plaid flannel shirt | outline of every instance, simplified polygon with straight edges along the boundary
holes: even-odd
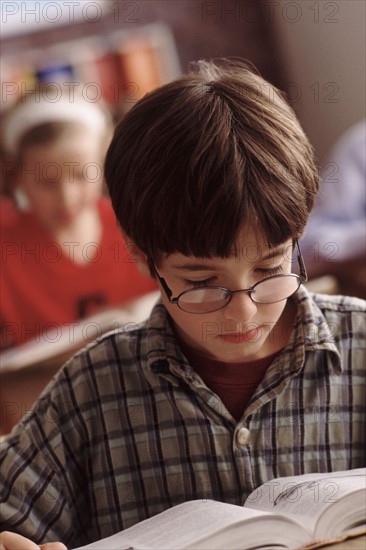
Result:
[[[216,394],[210,390],[193,370],[180,350],[164,306],[158,303],[145,323],[129,330],[117,330],[103,337],[79,353],[64,366],[43,393],[35,407],[12,432],[2,445],[0,529],[15,531],[37,542],[60,540],[72,548],[110,535],[186,500],[210,498],[240,505],[257,486],[273,478],[304,473],[343,470],[365,466],[366,445],[365,412],[365,303],[359,299],[310,294],[302,287],[293,298],[298,310],[290,342],[269,368],[262,382],[257,388],[240,421],[236,422]]]

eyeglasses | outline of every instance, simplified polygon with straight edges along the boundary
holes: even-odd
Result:
[[[241,289],[232,291],[224,287],[207,285],[202,287],[189,289],[181,293],[176,297],[172,297],[172,292],[164,278],[160,276],[154,263],[150,260],[150,264],[158,279],[170,303],[176,305],[183,311],[188,313],[199,314],[209,313],[219,310],[227,305],[231,300],[234,294],[239,293],[246,292],[253,302],[260,304],[271,304],[285,300],[297,292],[301,284],[307,281],[307,274],[303,258],[299,244],[296,238],[295,243],[298,253],[298,259],[300,275],[292,274],[281,274],[268,277],[258,282],[251,287],[246,289]]]

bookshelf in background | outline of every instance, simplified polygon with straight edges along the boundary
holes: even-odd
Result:
[[[138,27],[132,30],[122,30],[104,35],[100,34],[58,43],[47,47],[28,50],[23,56],[7,54],[3,59],[0,71],[0,76],[2,91],[1,110],[8,108],[24,91],[29,92],[41,83],[46,84],[51,101],[57,98],[57,85],[66,84],[71,93],[74,88],[80,88],[86,99],[92,102],[104,99],[113,114],[117,114],[127,110],[146,93],[161,85],[174,79],[182,72],[173,35],[167,24],[157,22]]]

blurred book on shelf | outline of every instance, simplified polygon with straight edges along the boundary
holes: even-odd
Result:
[[[8,108],[23,93],[29,93],[40,84],[50,84],[50,101],[54,100],[55,94],[52,95],[51,87],[60,84],[66,85],[72,98],[73,91],[78,87],[91,103],[102,99],[106,102],[112,112],[120,113],[128,109],[141,97],[155,88],[176,78],[181,72],[180,64],[174,38],[169,26],[159,22],[139,26],[131,30],[122,30],[104,35],[99,34],[75,40],[61,42],[42,49],[27,50],[21,60],[18,55],[5,55],[1,66],[0,75],[2,89],[1,110]]]

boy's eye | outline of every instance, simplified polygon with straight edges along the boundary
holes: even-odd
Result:
[[[185,286],[192,288],[198,288],[207,286],[212,285],[216,282],[217,278],[216,277],[212,277],[207,279],[196,281],[198,280],[193,281],[193,280],[184,279],[184,282]]]
[[[275,276],[273,275],[281,274],[283,271],[283,266],[281,263],[281,265],[271,268],[257,268],[257,272],[258,272],[262,274],[266,277]]]
[[[199,288],[217,284],[217,278],[218,277],[214,276],[203,280],[194,280],[184,279],[184,283],[186,287],[191,288]],[[263,276],[265,278],[280,274],[283,272],[283,264],[275,267],[268,268],[262,267],[264,268],[256,268],[256,272]]]

